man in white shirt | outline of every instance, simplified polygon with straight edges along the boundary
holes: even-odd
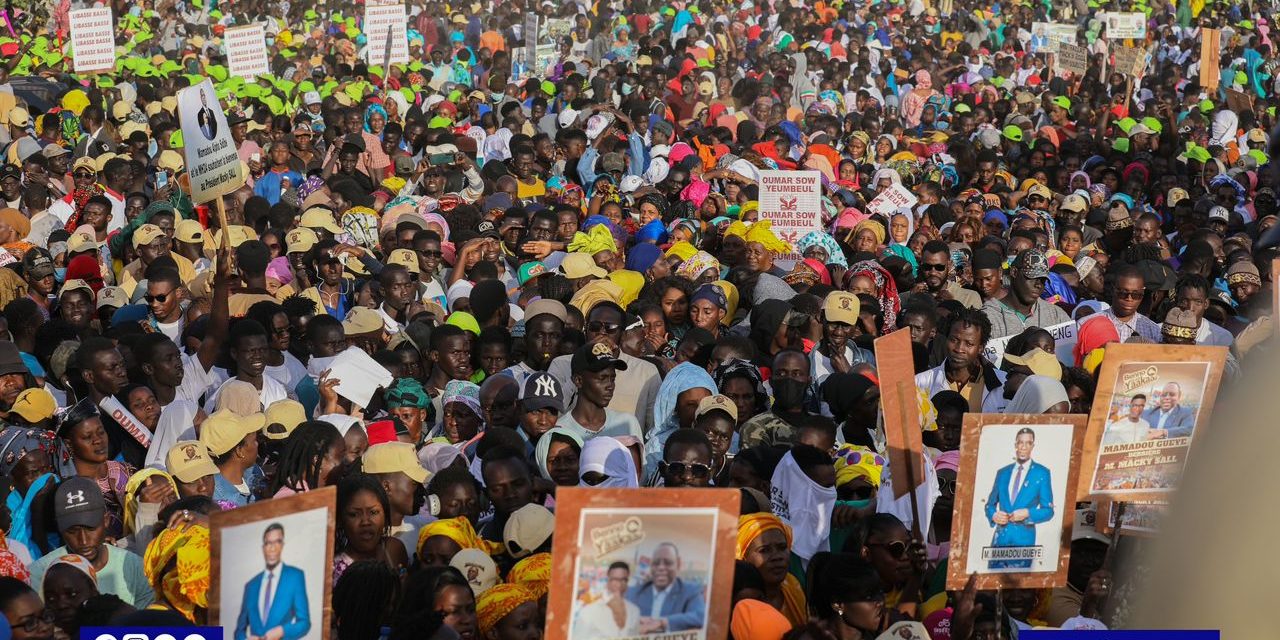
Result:
[[[217,396],[230,380],[237,380],[250,383],[259,391],[263,408],[279,400],[290,398],[290,394],[283,385],[265,374],[267,350],[270,350],[265,329],[258,323],[250,320],[240,320],[232,328],[229,339],[231,356],[235,364],[236,374],[232,379],[225,382],[207,397],[204,407],[207,413],[212,413],[215,409]]]
[[[1104,431],[1103,440],[1103,445],[1130,444],[1145,441],[1150,430],[1150,424],[1141,417],[1147,402],[1146,395],[1139,393],[1130,398],[1127,415],[1107,425]]]
[[[611,563],[607,571],[606,597],[589,604],[580,611],[574,624],[575,636],[586,638],[611,638],[628,637],[638,635],[638,626],[640,611],[638,607],[625,599],[630,575],[630,567],[624,562]]]

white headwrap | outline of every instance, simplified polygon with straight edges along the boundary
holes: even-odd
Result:
[[[829,536],[831,529],[831,515],[835,505],[837,495],[834,487],[823,487],[807,476],[794,459],[792,453],[788,452],[777,466],[771,479],[771,505],[773,513],[791,527],[793,534],[792,552],[806,562],[818,552],[829,550]]]
[[[631,452],[616,439],[608,436],[598,436],[585,442],[580,456],[579,477],[589,472],[599,472],[608,478],[598,485],[591,485],[580,481],[581,487],[612,488],[639,488],[638,477]]]

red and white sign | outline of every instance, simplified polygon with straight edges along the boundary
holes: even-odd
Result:
[[[113,16],[109,7],[70,10],[69,15],[74,73],[88,73],[110,71],[114,70],[116,58],[115,53],[115,36]]]
[[[367,63],[373,65],[408,63],[410,61],[406,29],[408,24],[404,4],[391,4],[379,5],[369,4],[365,10],[364,31],[367,36]],[[391,49],[388,53],[388,42]]]
[[[269,57],[266,45],[264,24],[259,24],[227,29],[224,37],[230,75],[247,78],[254,78],[261,74],[270,74]]]
[[[888,216],[902,209],[914,207],[918,202],[918,198],[910,191],[901,185],[894,183],[869,203],[867,209],[867,213]]]
[[[822,197],[821,173],[817,171],[766,171],[760,171],[759,190],[759,219],[771,221],[773,230],[779,238],[793,245],[808,232],[821,229]],[[777,256],[778,259],[798,259],[798,253],[785,256]]]

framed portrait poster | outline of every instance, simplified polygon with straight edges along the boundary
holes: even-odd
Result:
[[[1042,588],[1060,586],[1066,583],[1081,445],[1088,420],[1084,415],[1018,414],[966,414],[963,427],[960,468],[953,517],[952,540],[948,564],[947,589],[963,589],[970,574],[977,574],[978,589],[1011,588]]]
[[[1227,355],[1227,348],[1188,345],[1136,344],[1114,344],[1108,346],[1099,374],[1097,389],[1089,418],[1089,431],[1084,443],[1084,461],[1078,491],[1081,499],[1105,497],[1112,500],[1129,502],[1166,499],[1175,490],[1186,463],[1193,441],[1209,420]]]
[[[547,640],[605,640],[611,638],[643,638],[657,640],[709,640],[727,637],[740,493],[731,489],[617,489],[563,488],[557,491],[556,531],[554,537],[552,579],[547,608]],[[657,592],[664,594],[655,604]]]
[[[336,487],[328,487],[287,497],[272,499],[213,514],[210,519],[212,576],[209,595],[210,625],[222,626],[227,640],[262,636],[279,626],[283,640],[325,640],[329,638],[336,507]]]
[[[1160,522],[1167,513],[1168,503],[1149,501],[1124,503],[1103,500],[1099,502],[1096,527],[1099,532],[1111,536],[1118,531],[1120,535],[1132,535],[1146,537],[1152,537],[1157,533]],[[1119,507],[1124,504],[1123,510]]]

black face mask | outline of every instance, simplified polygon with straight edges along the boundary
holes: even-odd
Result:
[[[802,407],[808,385],[802,381],[790,378],[773,379],[771,383],[774,393],[774,409],[780,411],[792,411]]]

